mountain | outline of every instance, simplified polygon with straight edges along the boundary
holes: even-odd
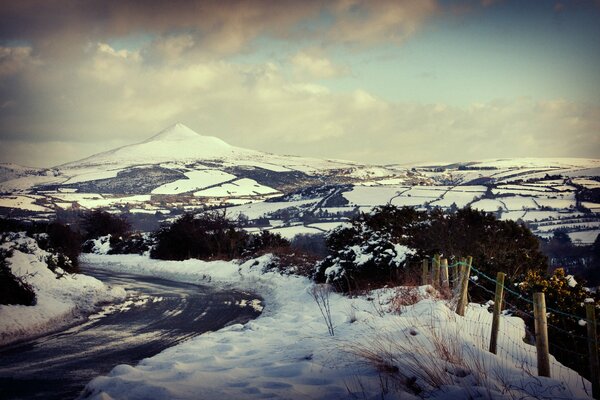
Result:
[[[35,179],[29,174],[0,184],[0,190],[8,193],[33,191],[38,192],[62,192],[97,193],[119,195],[185,195],[200,198],[222,198],[241,197],[249,199],[261,199],[310,186],[326,184],[356,183],[377,178],[388,178],[403,179],[415,183],[405,168],[389,168],[365,165],[349,161],[325,160],[292,156],[277,155],[233,146],[218,138],[199,134],[183,124],[178,123],[152,136],[147,140],[90,156],[84,159],[60,165],[47,171]]]
[[[237,158],[247,156],[255,152],[231,146],[219,138],[201,135],[181,123],[177,123],[140,143],[129,145],[105,152],[97,154],[87,158],[59,166],[60,169],[67,169],[94,166],[118,165],[122,167],[143,164],[155,164],[161,162],[191,162],[195,161],[222,158]]]

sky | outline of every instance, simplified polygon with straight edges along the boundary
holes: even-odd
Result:
[[[514,157],[600,157],[600,0],[380,0],[302,0],[161,1],[157,0],[7,0],[0,3],[0,161],[36,167],[50,167],[123,145],[140,142],[179,121],[201,134],[218,137],[235,146],[275,153],[350,160],[379,164],[477,160]]]

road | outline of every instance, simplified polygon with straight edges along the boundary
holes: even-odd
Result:
[[[84,273],[94,276],[109,284],[122,286],[127,290],[128,296],[125,302],[104,307],[85,322],[66,330],[21,343],[0,348],[0,399],[67,399],[77,397],[85,385],[96,376],[107,373],[118,364],[134,364],[180,342],[208,331],[213,331],[233,323],[243,323],[258,316],[260,312],[250,305],[258,297],[250,293],[233,290],[219,291],[208,287],[174,282],[157,278],[122,274],[116,274],[87,268]]]

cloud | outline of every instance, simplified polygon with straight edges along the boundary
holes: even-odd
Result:
[[[14,47],[8,47],[0,46],[0,79],[19,73],[26,68],[40,64],[40,61],[32,56],[32,48],[24,46]]]
[[[380,42],[397,43],[402,43],[418,29],[426,20],[437,12],[439,7],[436,1],[430,0],[400,2],[392,0],[366,2],[355,0],[343,0],[335,3],[332,9],[333,15],[337,17],[328,34],[331,41],[352,44],[371,44]]]
[[[148,0],[144,1],[130,0],[109,1],[97,0],[82,1],[68,0],[39,1],[35,0],[4,1],[0,5],[0,40],[27,40],[34,43],[35,48],[47,56],[63,57],[75,53],[90,41],[105,41],[140,34],[157,37],[156,50],[168,57],[177,57],[181,52],[192,48],[217,54],[231,54],[247,51],[250,43],[260,35],[285,40],[308,38],[355,45],[376,43],[401,42],[416,31],[421,24],[439,8],[435,0],[416,0],[406,1],[384,0],[378,1],[338,0],[325,2],[318,0],[239,0],[226,2],[217,0]]]
[[[294,69],[295,73],[301,76],[319,79],[324,79],[343,76],[348,74],[351,71],[349,67],[334,64],[322,51],[314,49],[298,52],[289,59]]]
[[[526,98],[498,100],[458,107],[446,105],[388,101],[362,89],[341,92],[333,91],[302,76],[287,74],[288,64],[270,62],[241,64],[216,59],[177,64],[148,64],[141,52],[117,51],[105,42],[88,47],[88,57],[77,64],[45,66],[43,72],[26,68],[17,74],[21,77],[12,92],[15,100],[3,99],[0,109],[1,143],[0,160],[36,166],[48,166],[77,159],[110,148],[143,140],[171,124],[180,121],[202,134],[218,136],[234,145],[278,153],[331,158],[351,159],[374,163],[399,163],[426,160],[470,160],[500,157],[527,156],[581,156],[596,157],[600,149],[600,106],[560,100],[538,101]]]

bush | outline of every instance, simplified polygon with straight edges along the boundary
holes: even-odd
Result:
[[[267,231],[263,231],[257,234],[250,234],[237,226],[234,222],[227,219],[221,214],[214,212],[195,216],[190,213],[186,213],[170,225],[164,226],[154,235],[155,245],[150,254],[151,258],[174,260],[182,260],[190,258],[195,258],[208,260],[217,259],[231,259],[250,256],[276,249],[288,248],[290,243],[278,234],[274,234]]]
[[[126,235],[128,236],[115,237],[109,234],[95,239],[90,239],[84,242],[82,246],[82,251],[87,253],[106,254],[143,254],[149,251],[154,242],[152,237],[150,237],[146,234],[137,232]]]
[[[371,214],[362,214],[352,220],[350,227],[338,228],[330,233],[326,241],[329,254],[317,267],[315,278],[318,282],[336,282],[341,290],[348,290],[361,281],[376,287],[399,278],[397,273],[403,271],[408,263],[396,261],[400,253],[396,250],[399,245],[415,250],[414,258],[419,259],[442,253],[447,257],[473,255],[475,267],[483,272],[492,275],[499,271],[507,273],[507,279],[517,279],[530,270],[544,272],[547,267],[547,258],[540,252],[538,240],[526,226],[510,221],[500,221],[492,214],[466,208],[452,213],[446,213],[437,208],[426,212],[407,207],[400,208],[390,205],[375,208]]]
[[[0,286],[3,290],[0,290],[0,304],[5,305],[21,305],[30,306],[36,304],[36,296],[34,290],[30,285],[14,275],[10,269],[6,260],[12,256],[11,252],[0,248]]]
[[[126,236],[129,233],[131,226],[125,218],[111,214],[105,211],[96,210],[83,215],[81,225],[85,233],[84,238],[87,239],[94,239],[103,236],[110,235],[117,238]]]
[[[58,221],[48,222],[32,222],[0,219],[0,232],[26,232],[28,236],[35,238],[40,248],[52,253],[56,253],[62,259],[49,261],[59,266],[69,273],[75,273],[79,272],[78,263],[78,259],[81,249],[82,238],[78,231],[73,230],[71,226]]]
[[[318,283],[329,283],[335,286],[338,290],[345,291],[366,289],[380,287],[392,281],[397,280],[399,272],[407,265],[408,257],[415,252],[410,249],[393,241],[390,233],[371,230],[366,227],[362,230],[354,228],[341,228],[332,232],[327,242],[333,252],[322,261],[317,264],[316,271],[314,278]],[[348,240],[349,245],[342,247],[341,237]]]
[[[546,304],[548,311],[547,315],[548,321],[550,346],[551,352],[560,362],[577,371],[583,376],[589,378],[588,362],[587,357],[588,353],[586,337],[587,333],[585,324],[580,322],[586,320],[586,314],[584,306],[584,300],[591,297],[598,304],[598,295],[587,290],[581,282],[577,282],[573,276],[565,274],[564,268],[557,268],[549,277],[536,271],[529,271],[525,276],[524,280],[517,285],[524,299],[532,299],[534,292],[544,292]],[[521,311],[525,310],[529,315],[533,315],[533,307],[531,303],[513,297],[511,300]],[[533,318],[525,318],[530,330],[534,332],[534,323]],[[552,310],[559,310],[559,314]]]
[[[50,261],[54,267],[58,266],[68,273],[79,273],[79,255],[81,251],[81,245],[82,239],[79,233],[74,231],[68,226],[59,222],[52,222],[48,224],[38,224],[34,229],[40,233],[32,235],[37,241],[40,248],[52,253],[57,253],[57,259]]]
[[[125,237],[110,237],[110,249],[107,254],[143,254],[150,250],[153,243],[153,239],[142,233],[132,233]]]
[[[273,249],[289,248],[290,242],[277,233],[272,233],[266,230],[263,230],[258,233],[249,235],[245,241],[244,250],[244,255],[252,255],[260,252],[264,252]]]
[[[156,244],[150,254],[152,258],[174,260],[183,260],[191,258],[206,259],[216,259],[220,258],[231,259],[242,255],[248,235],[245,231],[237,229],[232,223],[219,214],[204,214],[196,218],[192,213],[186,213],[170,225],[162,228],[155,234]]]

